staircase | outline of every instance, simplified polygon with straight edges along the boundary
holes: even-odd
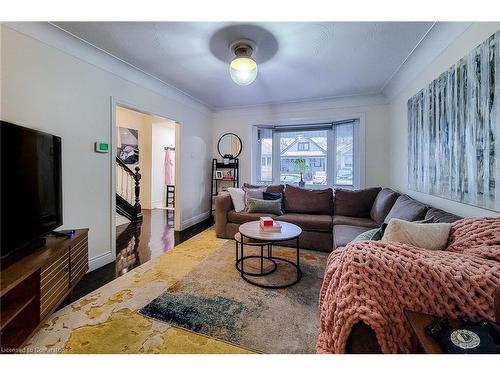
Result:
[[[130,169],[124,162],[117,157],[116,160],[116,212],[125,217],[131,221],[137,221],[142,220],[141,206],[139,197],[140,193],[140,182],[141,176],[139,172],[140,168],[135,166],[135,172]]]

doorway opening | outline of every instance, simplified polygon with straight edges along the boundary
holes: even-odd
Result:
[[[115,130],[115,197],[115,219],[116,259],[115,263],[116,277],[124,274],[155,257],[173,248],[175,244],[176,215],[178,200],[176,174],[176,168],[179,164],[177,156],[178,154],[179,124],[174,120],[148,113],[116,103],[114,116]]]

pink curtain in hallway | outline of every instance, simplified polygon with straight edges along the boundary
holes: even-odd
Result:
[[[168,185],[174,185],[175,183],[175,151],[171,150],[172,149],[168,149],[165,153],[165,162],[164,160],[165,168],[165,184]]]

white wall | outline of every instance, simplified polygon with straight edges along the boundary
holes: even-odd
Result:
[[[166,206],[166,196],[165,173],[165,147],[175,147],[175,125],[174,121],[169,123],[152,123],[152,143],[151,147],[152,153],[152,159],[151,194],[151,204],[153,208],[162,208]]]
[[[365,129],[365,171],[364,186],[387,186],[389,179],[389,175],[387,163],[389,158],[388,121],[387,107],[385,98],[378,96],[362,96],[358,97],[349,97],[325,100],[298,102],[267,106],[258,106],[214,112],[213,123],[214,130],[212,152],[214,158],[220,158],[217,149],[217,143],[220,136],[227,132],[232,132],[238,135],[242,140],[243,146],[240,158],[241,177],[240,184],[251,181],[251,173],[252,125],[266,124],[309,123],[316,121],[334,121],[355,118],[362,118]]]
[[[178,153],[182,170],[187,171],[179,176],[179,191],[181,225],[185,227],[207,217],[209,209],[209,170],[212,144],[211,117],[208,109],[171,88],[123,64],[93,48],[44,23],[1,25],[1,116],[3,120],[45,131],[63,137],[63,211],[65,228],[89,227],[89,255],[93,269],[114,259],[114,215],[112,211],[111,182],[112,153],[100,154],[93,151],[93,143],[99,139],[111,143],[111,97],[181,123]]]
[[[500,213],[471,206],[445,199],[409,190],[407,184],[407,100],[411,97],[474,48],[494,33],[500,29],[500,22],[494,23],[475,23],[470,27],[452,43],[410,83],[390,100],[389,110],[390,120],[390,141],[389,145],[391,154],[389,159],[390,171],[390,186],[415,198],[430,205],[449,211],[462,216],[499,216]]]

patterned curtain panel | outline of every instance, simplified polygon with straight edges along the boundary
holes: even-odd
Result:
[[[500,210],[500,69],[500,31],[498,31],[408,101],[408,132],[409,136],[408,151],[408,183],[410,189],[490,209]]]

